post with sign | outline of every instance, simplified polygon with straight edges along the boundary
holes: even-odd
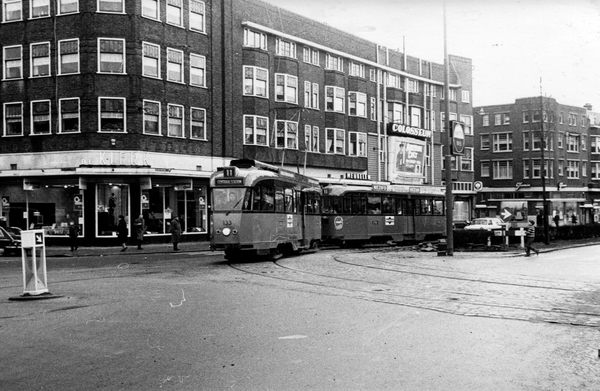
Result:
[[[26,230],[21,232],[22,255],[23,271],[23,277],[24,291],[23,296],[36,296],[48,293],[47,282],[45,242],[43,230]],[[38,249],[40,249],[40,258],[37,257]]]

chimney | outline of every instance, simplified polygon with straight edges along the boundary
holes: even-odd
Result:
[[[588,103],[586,103],[583,107],[587,109],[588,111],[592,111],[592,107],[593,108],[592,104]]]

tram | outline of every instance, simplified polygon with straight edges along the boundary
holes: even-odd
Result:
[[[320,196],[322,191],[317,180],[275,166],[249,159],[240,159],[230,161],[230,166],[219,168],[211,177],[210,183],[212,195],[211,249],[224,251],[227,259],[231,260],[255,256],[270,256],[275,257],[285,254],[318,248],[321,238]]]
[[[376,184],[369,186],[331,184],[323,188],[322,207],[322,242],[340,246],[414,241],[433,240],[446,236],[445,203],[442,189],[402,185]]]

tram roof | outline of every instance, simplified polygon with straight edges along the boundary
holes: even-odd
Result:
[[[253,186],[257,182],[266,178],[292,182],[311,188],[320,189],[318,181],[316,179],[309,177],[265,163],[250,159],[239,159],[231,161],[230,166],[217,168],[217,172],[213,173],[211,180],[211,186],[215,185],[218,178],[238,179],[237,186]],[[226,174],[228,168],[234,169],[234,176]]]
[[[323,188],[323,195],[338,196],[343,195],[350,192],[367,193],[398,194],[415,195],[428,195],[443,196],[445,193],[444,187],[424,186],[400,185],[379,182],[371,184],[358,185],[330,184],[324,187]]]

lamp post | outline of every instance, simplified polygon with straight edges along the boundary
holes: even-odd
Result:
[[[444,150],[445,154],[444,158],[445,164],[445,183],[446,221],[447,243],[447,256],[453,256],[454,241],[453,238],[453,214],[452,173],[451,160],[452,154],[450,120],[450,106],[449,102],[450,98],[449,89],[449,60],[447,50],[447,34],[446,11],[446,0],[443,1],[443,7],[444,63],[444,85],[445,107],[445,119],[444,124],[446,132],[446,141]]]

